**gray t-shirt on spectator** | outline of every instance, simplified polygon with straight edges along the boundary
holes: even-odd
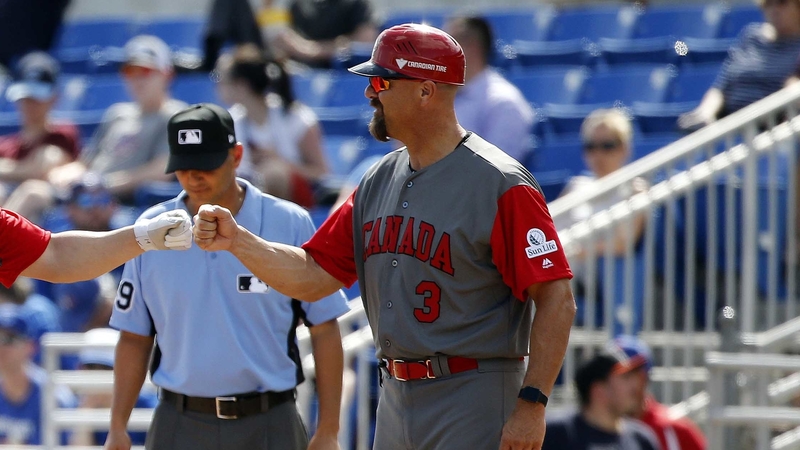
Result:
[[[167,121],[173,114],[187,106],[184,102],[171,99],[166,101],[158,113],[144,114],[136,103],[118,103],[113,105],[106,111],[102,123],[81,156],[81,159],[91,171],[103,174],[139,167],[159,157],[169,153],[167,134]]]

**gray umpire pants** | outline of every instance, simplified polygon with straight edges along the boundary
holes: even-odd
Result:
[[[425,380],[399,381],[384,375],[377,411],[374,450],[448,450],[459,449],[492,450],[499,447],[503,426],[515,406],[524,375],[524,363],[520,361],[480,360],[478,369],[435,379]]]
[[[219,419],[213,415],[187,411],[179,412],[174,405],[161,401],[156,409],[155,414],[147,435],[145,446],[146,450],[306,450],[309,442],[308,434],[294,402],[288,401],[270,409],[266,412],[236,419]]]

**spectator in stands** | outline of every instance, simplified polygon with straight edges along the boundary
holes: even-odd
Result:
[[[16,59],[32,51],[47,51],[52,47],[70,0],[5,0],[0,2],[0,56],[0,66],[12,67]]]
[[[260,30],[249,0],[213,0],[206,26],[204,41],[204,57],[201,69],[208,72],[214,69],[221,50],[225,43],[232,43],[236,45],[251,44],[263,50],[264,46]]]
[[[455,100],[455,105],[458,121],[464,128],[475,132],[519,161],[524,163],[532,149],[532,128],[535,116],[533,110],[519,90],[496,71],[489,66],[494,52],[494,41],[491,27],[487,20],[479,16],[465,16],[450,19],[444,29],[462,45],[466,60],[465,85],[459,90]]]
[[[34,365],[31,360],[34,350],[33,340],[30,335],[30,327],[18,305],[0,305],[0,444],[23,445],[40,445],[42,441],[41,419],[42,421],[41,397],[46,377],[46,373],[40,368]],[[56,388],[55,393],[59,406],[63,408],[76,406],[76,400],[69,391],[63,388]],[[66,441],[66,436],[62,436],[62,441]]]
[[[629,416],[645,423],[655,434],[663,450],[704,450],[706,446],[705,438],[699,428],[687,418],[674,419],[670,417],[667,407],[660,403],[648,392],[649,374],[653,364],[650,350],[646,343],[634,336],[628,335],[621,335],[608,344],[608,351],[616,355],[621,360],[625,362],[631,376],[624,379],[632,387],[635,401],[630,404],[631,409],[624,413]]]
[[[584,149],[583,156],[590,173],[572,177],[560,196],[576,192],[592,193],[596,181],[623,167],[631,158],[632,126],[628,117],[620,109],[598,109],[589,114],[582,124],[580,132]],[[585,308],[580,307],[584,298],[595,298],[600,302],[604,301],[605,286],[604,267],[608,264],[624,267],[624,258],[630,246],[635,249],[643,234],[647,216],[643,213],[619,224],[614,230],[610,240],[602,238],[596,239],[590,245],[583,245],[570,259],[570,264],[579,287],[577,298],[580,310],[576,319],[579,323],[591,318],[584,317]],[[647,189],[649,184],[643,179],[636,179],[631,183],[575,208],[563,219],[556,221],[556,229],[563,230]],[[615,305],[614,310],[615,332],[625,329],[638,330],[641,324],[644,299],[642,289],[637,289],[639,277],[634,275],[633,304],[630,308],[625,302],[625,284],[617,277],[611,299]],[[604,324],[604,307],[598,304],[594,321],[595,325]],[[594,294],[582,295],[589,286],[595,286]],[[607,261],[605,257],[607,250],[611,253],[614,261]],[[587,278],[593,272],[597,279],[593,282]],[[595,272],[590,271],[588,264],[595,264]],[[642,271],[640,265],[634,264],[633,270]],[[589,255],[594,255],[593,261],[588,261]],[[625,328],[629,323],[632,328]]]
[[[295,100],[287,73],[279,62],[265,57],[255,46],[243,46],[234,53],[228,73],[221,75],[221,83],[225,83],[232,100],[237,104],[230,110],[234,119],[237,138],[243,143],[245,150],[244,161],[238,172],[246,178],[253,173],[266,192],[281,198],[290,200],[307,208],[314,204],[314,186],[328,171],[322,146],[322,132],[316,116],[311,109]]]
[[[609,353],[599,353],[579,367],[575,375],[575,383],[580,403],[579,411],[563,417],[548,419],[542,450],[590,450],[596,448],[612,448],[618,450],[655,450],[661,448],[652,432],[641,422],[625,418],[625,413],[631,409],[635,400],[632,384],[628,381],[635,376],[626,362]]]
[[[114,371],[114,350],[95,347],[82,350],[78,356],[78,369],[83,370]],[[70,437],[70,446],[101,446],[106,442],[107,431],[93,431],[89,429],[77,429]],[[110,409],[112,404],[112,391],[107,392],[87,393],[78,396],[78,408],[97,409]],[[85,342],[90,345],[106,345],[111,344],[116,345],[119,339],[119,331],[108,328],[96,328],[85,333]],[[136,408],[155,408],[158,402],[155,393],[142,392],[135,405]],[[130,437],[133,445],[143,446],[145,442],[146,432],[130,432]]]
[[[0,285],[0,303],[12,304],[19,306],[19,311],[28,327],[27,332],[33,343],[34,350],[31,360],[36,364],[41,364],[41,355],[40,340],[44,333],[61,331],[59,310],[50,299],[31,290],[31,286],[28,279],[17,279],[10,288]]]
[[[573,177],[568,183],[561,194],[563,196],[575,192],[590,192],[593,188],[594,182],[623,167],[631,159],[633,130],[629,119],[620,109],[598,109],[589,114],[583,122],[580,131],[584,149],[584,159],[590,173]],[[630,185],[621,188],[571,211],[567,220],[556,224],[557,229],[561,230],[588,218],[594,214],[647,189],[648,185],[644,179],[638,179]],[[618,227],[611,242],[599,241],[595,248],[595,255],[602,256],[605,252],[607,246],[611,246],[612,255],[624,255],[629,241],[638,242],[644,229],[645,215],[635,217],[630,226]],[[576,268],[571,260],[571,265],[577,278]],[[587,250],[580,252],[585,256]]]
[[[277,58],[288,58],[317,68],[328,68],[336,55],[348,49],[351,44],[364,44],[371,47],[379,33],[369,0],[291,0],[288,7],[288,13],[275,10],[272,0],[263,0],[264,11],[260,16],[260,24],[264,27],[270,49]]]
[[[14,80],[5,93],[7,100],[15,103],[20,115],[21,123],[21,130],[14,134],[0,137],[0,182],[3,188],[0,194],[0,203],[6,203],[6,198],[18,184],[29,179],[45,180],[52,169],[75,160],[79,153],[79,135],[76,126],[66,123],[54,123],[50,117],[50,113],[58,97],[57,83],[59,72],[59,65],[52,57],[43,52],[33,52],[22,58],[15,68]],[[26,214],[30,206],[19,195],[14,199],[9,199],[8,206]]]
[[[100,174],[109,190],[125,204],[133,203],[136,189],[150,182],[170,180],[172,176],[164,173],[168,154],[168,147],[164,139],[168,118],[187,104],[170,98],[169,87],[173,74],[173,68],[170,49],[162,40],[154,36],[140,35],[130,40],[125,46],[126,62],[120,70],[134,102],[113,104],[105,113],[103,121],[88,146],[82,153],[80,161],[61,167],[49,180],[58,188],[64,189],[90,171]]]
[[[689,131],[702,127],[724,116],[732,113],[781,89],[786,81],[793,73],[800,49],[800,0],[758,0],[767,22],[760,24],[751,24],[743,30],[737,43],[731,48],[718,77],[712,86],[705,94],[699,106],[678,118],[678,128]]]

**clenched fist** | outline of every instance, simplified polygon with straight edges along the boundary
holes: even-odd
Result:
[[[190,216],[183,210],[174,210],[162,213],[155,217],[148,219],[138,219],[134,225],[134,234],[139,245],[144,251],[155,250],[166,250],[170,249],[179,250],[185,250],[190,248],[192,243],[192,228]]]
[[[238,232],[238,226],[230,211],[224,207],[206,204],[201,206],[194,218],[194,225],[193,229],[194,239],[198,246],[204,250],[211,251],[229,250],[231,247]]]

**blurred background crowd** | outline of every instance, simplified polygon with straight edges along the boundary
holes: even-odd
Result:
[[[367,82],[343,69],[368,59],[376,35],[387,26],[407,22],[423,22],[445,29],[463,45],[467,61],[466,83],[455,101],[459,122],[524,163],[540,183],[548,200],[581,190],[632,161],[771,94],[796,79],[800,52],[800,0],[761,0],[754,2],[631,2],[578,4],[498,5],[488,0],[466,9],[434,2],[398,10],[364,0],[214,0],[202,11],[187,11],[179,16],[72,17],[70,0],[5,0],[0,4],[0,203],[50,230],[108,230],[131,224],[143,210],[181,191],[173,176],[164,174],[168,150],[166,135],[168,117],[188,104],[210,101],[228,107],[234,117],[237,137],[245,146],[245,159],[238,173],[267,192],[307,207],[318,226],[334,205],[350,192],[370,165],[401,142],[379,143],[370,138],[366,126],[372,111],[363,95]],[[28,387],[42,385],[37,340],[48,331],[83,332],[100,328],[97,339],[116,339],[107,326],[120,271],[93,280],[62,286],[22,279],[0,294],[0,443],[38,443],[38,400]],[[569,222],[556,224],[560,230],[648,187],[648,180],[637,180],[628,187],[573,211]],[[98,352],[63,359],[65,368],[112,369],[113,358]],[[624,254],[631,230],[627,228],[582,254]],[[64,391],[61,403],[106,408],[110,399],[97,396],[77,399]],[[103,444],[102,435],[74,433],[63,439],[78,444]],[[607,381],[613,364],[606,361],[600,370],[597,380]],[[644,217],[634,227],[634,240],[640,240]],[[582,259],[571,262],[580,277]],[[603,401],[612,402],[621,395],[606,394]],[[142,395],[142,406],[154,400]],[[591,391],[581,398],[590,404]]]

